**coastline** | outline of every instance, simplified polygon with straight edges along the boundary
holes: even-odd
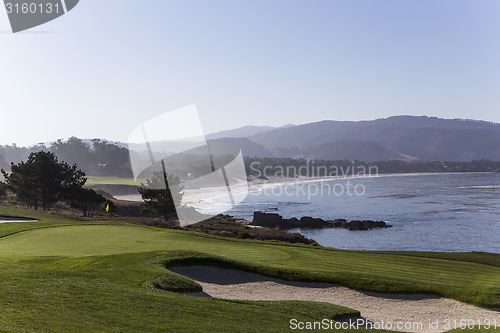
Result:
[[[395,177],[423,176],[438,175],[478,174],[481,173],[493,173],[491,172],[454,172],[452,173],[444,172],[438,173],[393,173],[373,175],[325,176],[327,177],[298,177],[294,178],[290,177],[270,177],[267,179],[261,179],[252,177],[247,181],[247,185],[233,186],[231,190],[238,193],[245,192],[245,187],[247,187],[247,193],[264,190],[264,189],[295,184],[301,184],[312,183],[322,181],[329,181],[351,179],[365,179],[372,178]],[[212,187],[214,188],[191,189],[184,190],[185,196],[193,198],[183,202],[183,204],[189,205],[193,205],[199,204],[201,200],[206,201],[215,201],[217,197],[223,196],[225,193],[225,189],[220,187]]]
[[[295,184],[302,184],[323,181],[329,181],[349,179],[365,179],[372,178],[395,177],[425,176],[438,175],[480,174],[488,174],[494,172],[437,172],[435,173],[392,173],[372,175],[354,175],[336,176],[314,177],[304,177],[302,176],[294,178],[290,177],[270,177],[266,179],[261,179],[253,177],[249,177],[246,184],[232,187],[232,191],[238,193],[249,193],[263,190],[264,189]],[[212,203],[216,201],[218,197],[224,196],[227,189],[220,187],[207,187],[199,189],[184,189],[183,204],[196,208],[202,204]],[[139,194],[130,194],[128,195],[120,195],[114,196],[115,199],[120,200],[134,202],[144,202]]]

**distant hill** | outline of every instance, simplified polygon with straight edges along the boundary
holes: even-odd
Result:
[[[331,160],[355,160],[369,162],[398,159],[401,160],[405,160],[409,157],[401,154],[390,149],[382,147],[379,143],[375,142],[348,140],[329,142],[314,148],[306,150],[303,157],[308,159]]]
[[[276,128],[269,126],[246,126],[235,129],[222,131],[206,135],[206,139],[209,140],[224,138],[234,138],[247,137],[272,130]]]
[[[432,117],[397,116],[373,121],[323,121],[265,132],[254,135],[248,138],[272,151],[282,151],[286,149],[297,150],[306,155],[315,156],[338,156],[349,160],[351,156],[358,156],[360,160],[386,160],[394,158],[432,160],[467,161],[485,159],[500,161],[500,124],[472,120],[450,119],[443,119]],[[381,147],[375,147],[372,143],[376,143]]]
[[[448,119],[420,116],[395,116],[389,118],[370,121],[324,121],[298,125],[289,125],[278,128],[267,126],[247,126],[233,130],[216,133],[207,136],[209,141],[227,141],[237,144],[245,157],[283,157],[332,160],[355,160],[368,162],[396,160],[409,161],[448,161],[465,162],[484,159],[500,162],[500,124],[473,120]],[[71,138],[67,140],[58,140],[46,146],[36,145],[28,147],[0,146],[0,168],[8,169],[11,161],[16,163],[26,160],[30,152],[43,149],[53,151],[59,159],[71,163],[76,163],[90,175],[131,175],[127,144],[102,140],[92,140]],[[178,141],[170,144],[151,142],[150,146],[153,151],[162,151],[170,153],[187,150],[198,144],[191,141]],[[144,149],[143,145],[130,144],[130,149]]]
[[[243,156],[254,157],[268,157],[272,155],[271,151],[270,151],[263,146],[252,141],[246,138],[220,138],[216,139],[208,140],[208,142],[228,142],[233,143],[240,147],[242,152]],[[153,152],[164,152],[170,154],[184,152],[204,144],[203,142],[187,141],[177,141],[173,142],[150,142],[150,147]],[[146,146],[142,144],[128,144],[127,147],[132,150],[138,151],[142,151],[146,149]]]
[[[263,146],[252,141],[246,138],[222,138],[214,140],[209,140],[209,142],[216,142],[220,141],[233,143],[239,146],[241,150],[244,157],[271,157],[272,155],[271,151],[270,151]]]
[[[279,129],[294,127],[296,125],[290,124],[283,126],[279,127],[263,126],[246,126],[235,129],[218,132],[206,135],[206,139],[209,140],[224,138],[236,138],[249,137],[261,133],[263,133]]]

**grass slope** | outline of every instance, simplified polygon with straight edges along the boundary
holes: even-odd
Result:
[[[355,314],[356,311],[334,305],[309,302],[260,302],[232,301],[184,296],[168,292],[163,292],[149,286],[149,281],[158,274],[164,274],[164,270],[156,266],[145,264],[151,253],[77,258],[45,257],[46,258],[18,257],[2,258],[0,266],[0,330],[16,332],[238,332],[281,332],[286,330],[292,317],[305,322]]]
[[[70,256],[77,257],[160,251],[191,250],[228,259],[235,263],[239,263],[251,270],[259,270],[263,273],[289,279],[338,283],[359,289],[387,292],[412,293],[432,293],[480,305],[500,307],[500,267],[467,261],[451,260],[439,258],[420,257],[413,253],[408,256],[398,253],[346,251],[246,240],[228,239],[174,230],[156,229],[147,227],[128,225],[76,225],[30,230],[4,238],[0,243],[0,255],[20,254],[35,256]]]
[[[311,302],[252,302],[194,298],[160,290],[195,290],[199,287],[195,282],[168,271],[163,267],[174,264],[209,263],[229,266],[292,280],[336,282],[360,289],[395,292],[420,292],[435,293],[469,302],[496,307],[500,306],[500,268],[496,264],[499,256],[479,253],[466,254],[345,251],[300,245],[223,238],[187,232],[122,224],[100,225],[96,222],[73,221],[56,215],[0,207],[0,215],[23,216],[40,219],[35,223],[14,223],[0,225],[0,286],[0,331],[37,332],[41,331],[60,332],[66,331],[105,332],[169,331],[182,332],[280,332],[288,330],[290,318],[295,318],[304,322],[357,314],[353,310],[328,304]]]
[[[133,186],[137,185],[134,178],[128,178],[100,176],[87,176],[87,180],[86,184],[87,186],[98,185],[129,185]]]

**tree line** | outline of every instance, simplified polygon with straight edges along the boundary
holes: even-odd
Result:
[[[102,209],[106,199],[94,190],[84,187],[87,180],[86,173],[75,163],[60,162],[54,151],[42,151],[31,152],[25,161],[10,164],[10,170],[0,169],[5,181],[0,183],[0,199],[5,197],[10,189],[15,195],[17,200],[30,208],[48,210],[57,202],[64,202],[74,208],[80,209],[86,217],[90,211],[98,208]],[[310,176],[317,177],[332,176],[332,169],[336,172],[335,176],[350,175],[361,170],[369,175],[373,175],[375,169],[377,173],[406,173],[459,172],[500,172],[500,162],[494,162],[486,160],[467,162],[445,162],[439,161],[419,162],[387,161],[372,163],[367,163],[359,161],[344,161],[311,160],[287,158],[246,158],[244,160],[248,175],[258,177],[274,176],[283,177]],[[153,213],[167,218],[172,216],[177,205],[182,201],[183,187],[179,178],[162,172],[157,172],[147,182],[139,187],[139,191],[144,201],[144,208]],[[82,160],[81,156],[68,149],[69,146],[78,146],[77,152],[89,151],[88,146],[81,139],[69,139],[69,143],[56,142],[53,149],[73,160]],[[114,145],[98,140],[94,140],[92,154],[106,154],[107,149],[122,154],[121,150],[116,150]],[[108,200],[108,204],[114,206],[112,202]],[[169,188],[163,184],[170,184]]]
[[[5,196],[9,189],[16,195],[16,199],[30,208],[48,210],[57,202],[67,202],[71,207],[81,209],[84,215],[87,216],[88,212],[95,207],[103,204],[106,200],[103,196],[91,189],[83,187],[87,180],[85,172],[79,169],[76,164],[71,165],[65,162],[59,162],[54,153],[43,151],[31,153],[25,162],[16,163],[11,163],[10,173],[3,169],[1,171],[6,183],[0,183],[0,196]]]
[[[15,144],[2,146],[0,144],[0,169],[10,170],[10,162],[19,163],[26,160],[32,153],[43,151],[53,153],[59,160],[64,161],[70,164],[77,164],[82,170],[88,174],[96,176],[132,177],[132,173],[130,163],[128,149],[101,139],[84,140],[74,137],[72,137],[65,141],[60,139],[47,146],[44,144],[40,144],[29,147],[19,147]]]
[[[98,139],[84,140],[72,137],[65,141],[60,139],[48,145],[40,144],[30,147],[19,147],[15,144],[3,146],[0,145],[0,169],[10,170],[10,162],[19,163],[26,160],[31,153],[42,151],[51,152],[60,160],[72,164],[76,164],[88,175],[99,176],[134,177],[131,169],[128,149],[117,144]],[[355,161],[339,160],[335,161],[327,160],[311,160],[291,158],[269,157],[262,158],[252,157],[244,157],[248,176],[256,173],[250,166],[256,161],[261,167],[282,168],[291,167],[310,176],[314,168],[318,168],[319,176],[325,176],[325,170],[321,166],[328,168],[336,167],[345,169],[349,166],[364,167],[376,166],[379,173],[418,173],[441,172],[500,172],[500,162],[483,160],[464,162],[430,161],[404,161],[396,160],[368,163],[361,161]],[[306,172],[305,167],[310,168]]]
[[[267,157],[262,158],[252,157],[245,157],[244,159],[247,175],[262,178],[271,176],[286,177],[306,176],[311,177],[342,176],[344,172],[346,176],[350,176],[353,172],[357,174],[361,170],[367,174],[374,175],[374,173],[384,174],[393,173],[449,173],[472,172],[500,172],[500,162],[496,162],[487,160],[480,160],[468,162],[424,161],[411,161],[411,162],[396,160],[375,162],[371,163],[360,161],[336,160],[338,161],[322,160],[309,160],[303,159]]]
[[[9,172],[4,169],[0,170],[6,182],[0,182],[0,199],[6,197],[8,189],[15,194],[15,199],[30,208],[48,210],[57,202],[64,202],[75,208],[81,209],[85,217],[89,211],[99,209],[103,210],[103,204],[107,202],[108,206],[117,207],[93,189],[83,187],[87,180],[85,172],[78,168],[76,164],[71,165],[65,162],[60,162],[53,152],[42,151],[32,152],[26,160],[18,163],[11,163]],[[155,172],[152,178],[147,180],[147,184],[141,184],[138,190],[144,201],[143,206],[146,211],[162,216],[166,219],[170,218],[176,212],[176,206],[182,201],[183,188],[178,177],[161,172]]]

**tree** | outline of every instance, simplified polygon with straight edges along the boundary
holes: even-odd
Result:
[[[84,188],[80,187],[80,188],[75,189],[68,194],[68,199],[70,202],[71,207],[76,208],[82,210],[84,216],[88,216],[88,212],[94,209],[106,201],[106,199],[100,194],[99,194],[92,189]]]
[[[49,206],[59,200],[64,200],[71,196],[71,194],[79,189],[85,184],[86,180],[85,173],[77,168],[76,164],[72,166],[64,162],[59,162],[54,154],[50,152],[41,151],[30,154],[26,162],[21,162],[17,164],[11,163],[11,173],[9,174],[4,170],[1,171],[5,178],[8,186],[16,195],[20,200],[37,209],[41,203],[43,210],[48,210]]]
[[[0,169],[7,168],[9,167],[9,165],[5,160],[4,156],[0,154]]]
[[[153,174],[151,180],[147,179],[147,185],[141,184],[139,191],[144,201],[144,205],[147,210],[157,214],[163,215],[165,219],[168,219],[170,213],[176,212],[176,205],[179,205],[182,199],[183,193],[183,187],[180,183],[180,178],[158,171]],[[167,182],[169,186],[165,185],[165,178]]]
[[[1,171],[3,175],[7,182],[7,186],[16,194],[17,198],[31,207],[35,206],[35,209],[38,209],[40,198],[39,191],[34,189],[31,185],[35,183],[35,177],[33,168],[31,168],[23,162],[22,162],[17,165],[11,164],[11,168],[14,168],[15,172],[12,172],[10,175],[6,173],[6,171],[2,169]]]
[[[87,170],[89,165],[94,164],[94,160],[93,155],[88,144],[84,141],[80,139],[75,137],[71,137],[66,142],[60,139],[55,142],[53,142],[49,149],[50,152],[54,153],[57,158],[66,162],[79,165],[82,169]]]
[[[130,162],[129,152],[127,148],[117,146],[117,145],[108,143],[99,139],[92,139],[93,147],[93,152],[96,163],[96,173],[100,175],[112,175],[122,177],[133,177]]]
[[[5,183],[1,182],[0,183],[0,199],[2,199],[6,197],[7,195],[7,187]]]

